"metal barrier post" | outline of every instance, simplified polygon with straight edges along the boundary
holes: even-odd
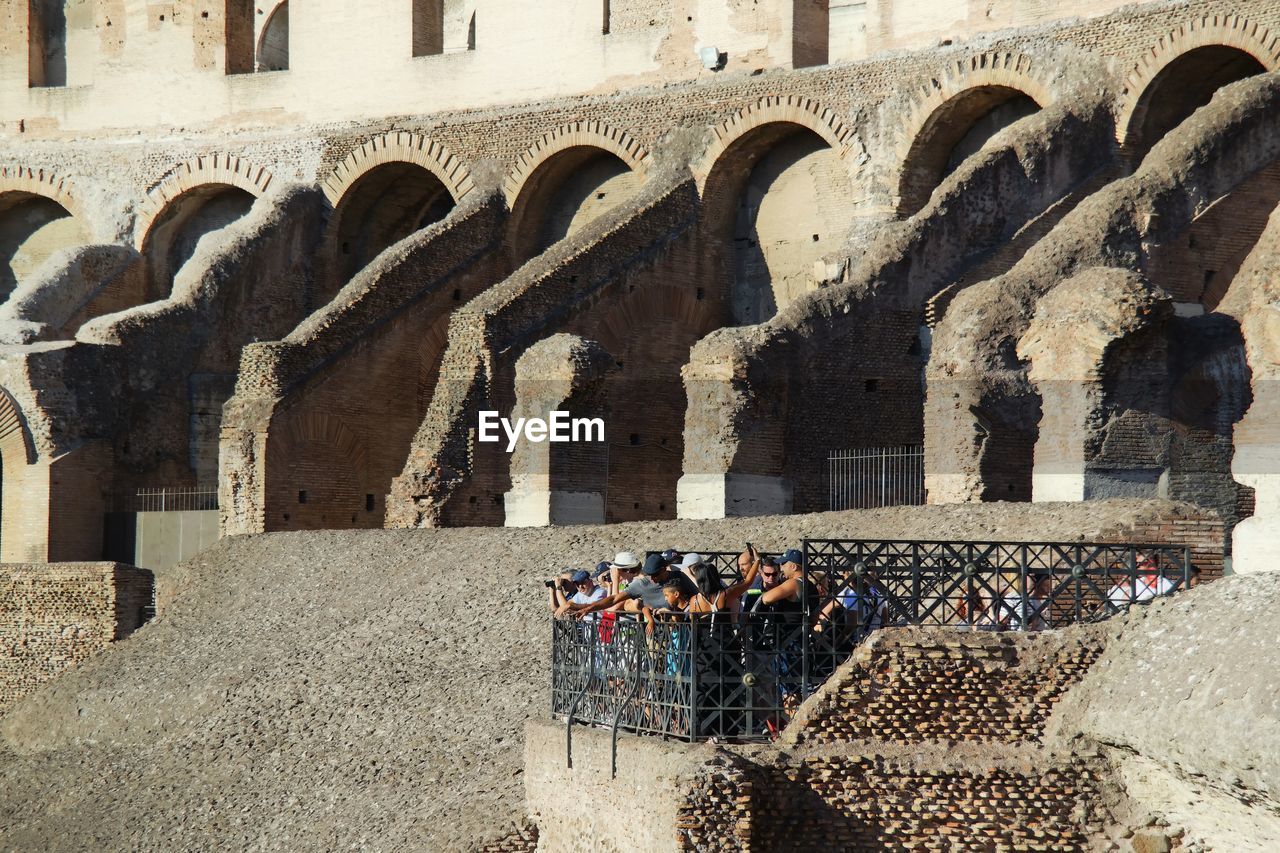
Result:
[[[611,779],[616,779],[617,771],[617,752],[619,725],[623,713],[626,708],[634,699],[639,687],[642,675],[641,670],[641,642],[637,636],[633,645],[635,649],[632,685],[625,699],[619,705],[613,720],[611,736]],[[614,641],[616,642],[621,636],[620,626],[615,623]],[[644,631],[643,627],[638,627],[637,631]]]
[[[594,678],[595,666],[595,642],[588,642],[589,660],[587,671],[587,676],[584,680],[582,687],[571,706],[567,716],[566,725],[567,768],[571,770],[573,766],[572,757],[572,728],[575,714],[591,683]]]

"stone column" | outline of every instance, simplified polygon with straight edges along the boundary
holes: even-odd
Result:
[[[1032,490],[1034,502],[1079,501],[1090,497],[1087,471],[1107,428],[1105,385],[1109,359],[1118,344],[1167,320],[1173,313],[1170,297],[1135,273],[1115,269],[1091,268],[1062,283],[1039,302],[1033,321],[1017,346],[1018,357],[1031,362],[1028,374],[1041,396],[1041,416],[1032,472]],[[1162,397],[1160,388],[1150,388],[1151,403]]]
[[[787,409],[784,390],[752,381],[743,341],[730,330],[721,330],[700,341],[682,372],[688,401],[684,433],[684,471],[677,485],[677,516],[684,519],[706,519],[791,513],[793,502],[792,484],[780,475]],[[786,372],[785,361],[772,366],[776,372]],[[766,404],[776,407],[766,414]]]
[[[568,334],[557,334],[530,347],[516,363],[516,403],[510,419],[513,424],[520,418],[550,420],[554,412],[562,412],[575,421],[598,419],[604,423],[603,435],[582,427],[577,437],[565,442],[518,440],[511,457],[511,490],[505,494],[506,527],[526,527],[575,524],[599,524],[605,522],[605,496],[608,480],[608,422],[606,406],[606,378],[616,367],[613,357],[599,343]]]

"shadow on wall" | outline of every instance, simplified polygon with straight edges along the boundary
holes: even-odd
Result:
[[[732,236],[732,265],[731,309],[733,325],[749,325],[767,320],[815,285],[814,265],[840,241],[847,229],[852,188],[842,162],[825,140],[805,128],[782,139],[758,158],[740,190]]]
[[[59,250],[85,244],[87,237],[77,220],[63,206],[48,198],[17,192],[0,195],[0,302],[2,302],[48,258]]]
[[[142,252],[148,263],[149,277],[147,301],[163,300],[172,293],[173,283],[193,255],[201,239],[230,225],[248,214],[256,199],[245,190],[231,186],[212,184],[193,189],[175,199],[152,225],[145,238]]]

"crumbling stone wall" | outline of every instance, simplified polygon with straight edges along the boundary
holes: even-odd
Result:
[[[930,386],[926,436],[931,501],[1003,497],[1008,476],[1017,474],[1019,456],[1028,481],[1040,399],[1027,386],[1024,366],[1009,358],[1010,341],[1027,329],[1036,301],[1079,269],[1091,265],[1143,270],[1152,246],[1185,229],[1197,210],[1230,193],[1276,159],[1275,135],[1269,130],[1278,90],[1274,75],[1264,75],[1225,88],[1205,107],[1156,147],[1133,176],[1111,184],[1072,212],[1007,274],[965,291],[952,305],[937,331],[929,373]]]
[[[125,638],[143,624],[146,609],[152,604],[152,573],[119,564],[62,564],[54,566],[10,563],[0,568],[0,661],[0,714],[40,685],[104,649],[109,643]]]
[[[221,447],[220,507],[224,534],[332,527],[381,527],[392,479],[402,468],[409,444],[434,393],[449,314],[501,276],[506,268],[500,251],[504,213],[496,195],[479,193],[445,220],[394,245],[357,276],[330,302],[277,343],[250,344],[243,350],[235,393],[225,409]]]
[[[923,431],[920,375],[927,355],[920,339],[926,299],[1017,228],[1091,176],[1098,167],[1096,151],[1104,145],[1110,123],[1101,101],[1084,101],[1030,118],[1000,137],[1008,142],[966,165],[946,181],[931,204],[915,218],[892,228],[876,249],[860,252],[846,282],[816,291],[761,326],[723,330],[698,343],[684,374],[690,403],[686,417],[685,512],[696,518],[743,511],[733,505],[743,497],[714,482],[744,474],[783,481],[782,494],[794,495],[794,503],[751,505],[748,513],[825,509],[825,452],[835,449],[920,443]],[[830,418],[829,412],[859,411],[857,419]]]
[[[1047,718],[1064,691],[1079,680],[1102,649],[1100,644],[1057,632],[1045,635],[964,633],[955,631],[906,629],[877,634],[857,649],[807,704],[787,730],[782,742],[795,745],[861,741],[906,744],[933,742],[968,743],[1032,743],[1040,740]]]
[[[502,445],[477,443],[475,433],[478,410],[509,412],[514,404],[514,366],[519,354],[542,337],[558,330],[593,338],[616,358],[635,365],[635,387],[627,393],[620,387],[607,398],[615,433],[609,440],[619,444],[620,424],[669,422],[682,408],[677,372],[687,346],[705,331],[716,314],[714,304],[697,299],[689,284],[697,279],[699,265],[693,246],[680,238],[690,231],[696,214],[696,194],[691,180],[648,186],[634,209],[601,218],[471,302],[453,316],[437,389],[401,474],[394,482],[386,520],[391,527],[463,523],[503,523],[502,496],[511,488],[509,463]],[[657,464],[647,467],[639,463],[625,465],[626,486],[615,514],[635,504],[644,517],[674,516],[674,486],[678,473],[678,448],[649,447],[646,454]],[[665,314],[671,333],[633,334],[639,317],[655,324]]]
[[[9,350],[0,361],[0,380],[18,406],[30,450],[24,467],[6,466],[6,482],[49,482],[48,501],[30,499],[42,493],[4,489],[6,507],[23,506],[20,514],[43,511],[46,517],[26,520],[26,541],[7,543],[38,554],[35,559],[87,559],[102,554],[102,517],[114,495],[148,485],[196,485],[200,475],[210,481],[217,468],[208,461],[217,447],[204,440],[212,430],[200,422],[196,405],[207,406],[215,419],[232,383],[218,380],[233,375],[242,345],[249,340],[279,338],[298,323],[305,308],[303,281],[311,247],[320,230],[313,190],[293,189],[263,199],[248,216],[219,232],[220,242],[202,241],[176,278],[170,297],[97,318],[77,331],[77,340],[56,346]]]

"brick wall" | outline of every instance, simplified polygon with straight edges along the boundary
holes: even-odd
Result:
[[[805,706],[784,735],[784,741],[798,744],[861,741],[914,744],[936,741],[955,743],[1017,743],[1038,741],[1054,704],[1068,687],[1077,682],[1101,651],[1100,643],[1081,640],[1077,632],[1053,632],[1041,635],[970,633],[953,630],[903,630],[882,632],[860,647]]]
[[[153,580],[150,572],[114,563],[66,564],[49,565],[0,564],[0,713],[60,672],[95,655],[113,641],[123,639],[142,624],[143,609],[151,604]]]
[[[1229,543],[1226,524],[1211,512],[1185,517],[1170,517],[1137,524],[1121,536],[1107,539],[1106,541],[1146,544],[1172,544],[1189,546],[1191,550],[1191,560],[1193,568],[1198,569],[1201,582],[1222,577],[1224,567],[1225,547]]]
[[[855,757],[817,756],[806,758],[768,775],[763,783],[771,795],[762,799],[754,814],[755,844],[762,849],[817,850],[888,849],[996,850],[1001,849],[1057,851],[1085,850],[1102,832],[1108,820],[1092,769],[1079,764],[1029,766],[992,761],[983,764],[922,769],[910,759],[872,755]],[[706,849],[685,842],[683,849]]]

